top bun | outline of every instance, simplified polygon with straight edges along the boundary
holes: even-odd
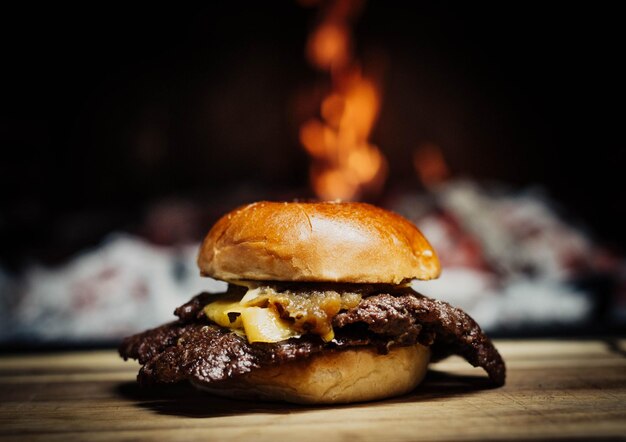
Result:
[[[396,214],[365,203],[345,203],[335,202],[301,203],[258,202],[238,208],[222,217],[212,228],[201,245],[198,262],[202,275],[228,281],[247,280],[274,281],[301,281],[363,283],[387,283],[396,284],[413,279],[428,280],[438,277],[441,269],[436,253],[422,234],[411,222]]]

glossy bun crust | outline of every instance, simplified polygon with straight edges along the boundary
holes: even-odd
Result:
[[[198,264],[203,275],[223,280],[317,281],[359,283],[384,283],[397,284],[410,279],[430,280],[440,276],[440,266],[437,256],[427,240],[413,224],[399,215],[365,203],[341,203],[337,202],[299,203],[258,202],[241,207],[223,216],[208,233],[200,249]]]
[[[430,356],[430,349],[418,344],[413,346],[392,348],[387,355],[378,354],[375,349],[367,348],[323,353],[307,360],[259,369],[245,375],[224,382],[204,384],[193,380],[193,386],[217,395],[233,398],[249,400],[272,400],[306,404],[326,404],[359,402],[386,398],[405,394],[413,390],[421,381],[425,375]]]

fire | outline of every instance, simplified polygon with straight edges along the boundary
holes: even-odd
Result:
[[[373,79],[365,76],[351,53],[350,18],[356,14],[362,5],[361,1],[339,0],[331,4],[320,23],[310,36],[307,46],[307,56],[312,65],[330,73],[331,81],[331,90],[322,101],[320,108],[320,118],[312,118],[300,127],[300,142],[313,159],[310,174],[312,188],[318,197],[325,200],[352,200],[376,193],[382,189],[387,173],[387,162],[379,148],[368,141],[378,117],[381,100],[380,91]]]
[[[340,67],[346,64],[349,59],[349,37],[347,27],[332,23],[328,23],[322,25],[315,30],[309,39],[307,55],[311,63],[320,69],[327,70],[333,67]]]
[[[446,181],[450,176],[450,172],[440,147],[432,143],[426,143],[419,146],[413,153],[413,165],[420,179],[426,188],[431,188]]]

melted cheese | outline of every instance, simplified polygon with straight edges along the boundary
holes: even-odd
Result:
[[[241,317],[241,314],[244,308],[240,304],[239,300],[229,297],[217,300],[205,306],[203,310],[205,314],[210,320],[223,327],[238,329],[242,329],[244,328]]]
[[[299,335],[296,331],[292,329],[287,321],[281,319],[275,309],[255,307],[248,307],[243,309],[241,316],[242,321],[247,338],[249,342],[279,342]]]
[[[205,314],[210,320],[223,327],[227,327],[238,333],[246,336],[249,342],[277,342],[307,333],[318,334],[326,343],[334,339],[334,333],[331,322],[340,309],[354,307],[360,300],[360,295],[352,293],[340,294],[332,291],[326,292],[313,291],[309,293],[278,292],[272,287],[250,284],[247,291],[242,297],[232,294],[224,295],[204,307]]]

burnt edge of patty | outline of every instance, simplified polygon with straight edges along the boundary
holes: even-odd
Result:
[[[364,346],[375,347],[379,353],[386,353],[392,346],[420,344],[430,346],[435,362],[455,353],[464,357],[471,365],[483,367],[494,385],[503,385],[505,380],[505,364],[497,350],[475,321],[469,315],[445,302],[422,296],[407,287],[381,294],[369,287],[366,292],[370,294],[356,307],[340,313],[332,320],[336,339],[326,344],[317,336],[305,336],[276,343],[248,343],[247,339],[212,323],[204,315],[202,309],[211,300],[212,294],[201,293],[174,311],[180,320],[125,338],[119,349],[121,357],[137,359],[143,366],[137,376],[141,385],[193,380],[205,383],[223,381],[265,366],[281,364],[310,357],[322,351],[337,351]]]

